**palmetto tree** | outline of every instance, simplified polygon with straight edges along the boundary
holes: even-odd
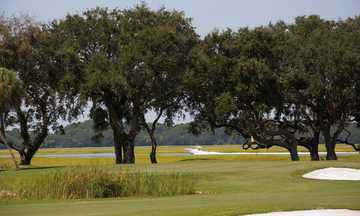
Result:
[[[5,132],[7,127],[13,123],[13,117],[10,112],[13,111],[14,107],[20,103],[21,103],[22,93],[21,83],[17,76],[16,72],[5,68],[0,68],[0,143],[4,145],[9,148],[9,151],[17,169],[18,165],[10,147],[11,144],[7,141]]]

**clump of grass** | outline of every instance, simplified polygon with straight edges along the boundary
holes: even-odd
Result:
[[[4,162],[0,164],[0,171],[15,169],[17,168],[13,166],[15,165],[9,161],[4,161]]]
[[[79,167],[77,168],[68,168],[59,170],[55,172],[47,172],[10,186],[0,185],[0,191],[6,191],[1,198],[22,199],[36,199],[40,200],[47,199],[82,199],[101,198],[116,197],[139,196],[170,196],[182,194],[195,194],[195,179],[191,174],[173,173],[162,174],[151,172],[110,171],[98,168]]]
[[[18,195],[14,192],[6,190],[1,190],[0,193],[0,199],[15,199],[17,196]]]

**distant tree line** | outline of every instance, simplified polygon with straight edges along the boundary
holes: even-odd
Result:
[[[217,128],[214,132],[210,130],[204,130],[201,134],[197,135],[189,132],[191,125],[191,123],[178,124],[173,126],[168,126],[164,124],[158,123],[155,134],[158,139],[158,146],[197,145],[211,145],[234,144],[239,144],[239,149],[242,144],[246,143],[245,139],[236,133],[228,134],[226,133],[225,128]],[[59,132],[49,134],[42,146],[48,148],[95,147],[109,147],[113,146],[113,138],[111,129],[107,129],[100,134],[94,134],[92,120],[88,120],[83,122],[73,123],[63,128],[65,133]],[[141,131],[135,140],[135,146],[147,146],[151,145],[151,141],[146,131],[142,129]],[[360,128],[355,125],[357,124],[351,124],[346,128],[352,135],[348,142],[355,143],[360,143]],[[21,137],[18,129],[14,128],[13,130],[7,132],[7,139],[13,142],[21,142]],[[324,138],[320,135],[320,143],[324,143]],[[6,146],[0,146],[3,150]],[[348,135],[344,133],[343,136]]]
[[[189,133],[189,123],[185,124],[180,124],[169,127],[163,124],[158,124],[157,129],[155,134],[158,139],[158,143],[160,146],[169,145],[205,145],[228,144],[241,144],[246,141],[240,136],[236,134],[232,134],[230,135],[226,134],[223,128],[217,129],[214,134],[212,131],[206,131],[197,136]],[[113,146],[113,140],[112,131],[108,129],[99,134],[95,135],[92,129],[93,125],[93,121],[89,120],[84,122],[74,123],[64,128],[66,134],[57,133],[49,135],[44,142],[43,147],[54,147],[58,148],[63,147],[105,147]],[[151,141],[146,131],[142,130],[136,138],[135,143],[136,146],[147,146],[151,145]],[[21,139],[18,129],[15,129],[8,133],[8,140]],[[360,133],[359,135],[359,143],[360,141]],[[19,140],[13,142],[19,142]]]
[[[178,124],[170,127],[164,124],[158,123],[155,134],[158,139],[158,145],[161,146],[204,145],[238,144],[240,149],[243,143],[247,143],[245,139],[236,133],[228,134],[226,133],[224,128],[217,128],[214,132],[210,130],[205,130],[199,136],[189,132],[191,125],[191,123]],[[100,134],[94,134],[92,120],[88,120],[83,122],[74,123],[64,127],[64,133],[60,132],[52,133],[46,138],[42,147],[49,148],[60,148],[83,147],[109,147],[113,146],[113,138],[111,129],[107,129]],[[135,141],[135,146],[151,146],[151,141],[146,131],[142,130],[136,138]],[[360,128],[355,125],[357,124],[351,124],[346,129],[351,132],[352,136],[348,140],[353,143],[360,143]],[[21,142],[21,137],[18,129],[14,128],[13,130],[7,132],[7,139],[13,142]],[[324,139],[321,135],[320,139],[320,143],[324,144]],[[6,146],[0,146],[0,150],[6,148]]]
[[[324,137],[328,160],[337,160],[335,149],[337,143],[349,144],[359,151],[359,146],[352,142],[349,125],[360,121],[360,16],[338,21],[326,21],[315,15],[296,18],[294,23],[279,22],[251,29],[247,28],[211,32],[202,40],[196,33],[190,19],[181,12],[162,8],[154,11],[143,4],[129,9],[116,9],[96,8],[44,24],[38,23],[28,17],[0,18],[0,97],[0,121],[1,135],[0,143],[19,152],[22,165],[30,164],[33,156],[43,144],[51,131],[64,132],[61,121],[76,119],[90,103],[95,137],[100,137],[104,131],[111,129],[117,163],[135,163],[135,143],[142,130],[147,132],[152,148],[149,159],[156,164],[156,151],[160,133],[156,133],[159,119],[163,118],[167,126],[173,126],[173,119],[185,111],[190,112],[194,119],[189,130],[195,134],[223,127],[226,133],[244,137],[243,147],[255,149],[276,146],[284,147],[290,152],[292,160],[298,160],[297,145],[304,146],[309,150],[312,160],[319,160],[318,149],[320,137]],[[7,133],[11,127],[18,127],[21,141],[11,140]],[[146,122],[145,115],[151,111],[157,115],[153,122]]]

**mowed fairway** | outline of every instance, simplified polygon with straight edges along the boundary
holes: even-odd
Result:
[[[148,172],[179,172],[194,173],[198,181],[196,186],[198,193],[193,195],[186,195],[170,197],[134,197],[115,199],[77,200],[45,200],[40,201],[28,200],[4,200],[0,201],[0,215],[25,215],[30,216],[55,215],[163,215],[240,215],[249,213],[288,210],[328,208],[337,208],[360,209],[360,181],[327,181],[303,179],[301,175],[306,172],[319,168],[330,167],[345,167],[360,168],[360,155],[339,158],[339,161],[324,161],[312,162],[306,157],[302,157],[303,161],[295,162],[288,161],[288,157],[280,156],[199,156],[159,157],[160,164],[154,165],[148,164],[147,157],[148,148],[138,148],[137,154],[137,165],[123,166],[112,165],[113,159],[104,159],[34,158],[34,168],[20,171],[12,171],[0,172],[0,181],[15,179],[25,179],[43,172],[60,169],[64,166],[73,165],[100,165],[105,169],[117,170],[126,167],[126,169]],[[239,146],[218,147],[208,147],[207,150],[234,151],[227,148],[240,150]],[[183,147],[166,147],[159,150],[166,152],[183,152]],[[6,159],[1,159],[0,163],[5,163]],[[63,149],[59,151],[71,151]]]

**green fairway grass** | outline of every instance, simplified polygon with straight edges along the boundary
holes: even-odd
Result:
[[[148,164],[148,154],[149,148],[142,147],[137,149],[137,165],[113,165],[113,159],[109,158],[102,159],[96,158],[91,159],[71,158],[34,158],[33,166],[20,171],[0,171],[0,181],[10,181],[21,180],[47,172],[51,172],[73,165],[95,166],[114,171],[124,169],[143,172],[166,173],[170,172],[191,173],[195,175],[198,181],[196,185],[196,194],[167,197],[133,197],[113,199],[75,200],[0,200],[0,215],[9,216],[16,215],[39,216],[48,215],[61,216],[74,215],[78,216],[83,215],[105,216],[116,215],[152,215],[156,216],[195,215],[212,215],[216,216],[223,215],[240,215],[250,213],[291,210],[326,208],[337,208],[360,209],[360,181],[331,181],[303,179],[302,174],[315,169],[327,167],[345,167],[360,168],[360,154],[346,157],[339,157],[339,161],[307,161],[308,157],[302,157],[303,161],[291,162],[288,156],[260,156],[256,155],[214,156],[189,156],[171,157],[163,156],[159,157],[160,163],[155,165]],[[240,150],[239,146],[206,146],[205,150],[227,151]],[[161,151],[168,152],[183,152],[183,147],[160,147]],[[7,159],[1,159],[0,163],[10,162]],[[71,150],[65,149],[58,149],[58,151],[66,152]],[[88,153],[89,149],[76,149]],[[106,147],[105,151],[112,151]],[[41,150],[45,151],[57,151],[53,150]]]
[[[160,154],[167,153],[188,153],[185,149],[194,146],[160,146],[158,149],[158,161],[161,163],[172,163],[180,161],[207,160],[227,160],[232,161],[236,160],[247,161],[286,161],[290,160],[290,155],[219,155],[203,156],[199,155],[193,156],[165,156]],[[114,158],[46,158],[40,157],[32,159],[32,164],[35,166],[58,166],[81,165],[110,165],[114,163]],[[37,154],[39,155],[44,154],[64,154],[69,153],[73,154],[90,153],[113,153],[113,147],[91,147],[89,148],[44,148],[39,150]],[[278,147],[274,147],[269,149],[251,150],[243,150],[240,145],[206,145],[201,148],[202,150],[209,151],[228,152],[226,153],[235,152],[286,152],[286,149]],[[140,146],[140,147],[135,148],[136,154],[136,164],[150,164],[149,155],[151,147]],[[350,152],[354,151],[351,146],[345,145],[337,145],[336,151],[341,152]],[[340,157],[340,160],[360,160],[357,154],[353,156]],[[5,164],[11,167],[11,163],[10,159],[0,158],[0,167]],[[309,160],[309,155],[300,155],[300,160]],[[10,153],[6,150],[0,150],[0,155],[7,155]],[[325,151],[325,147],[321,144],[318,151]],[[299,152],[303,151],[306,152],[305,148],[299,147]]]
[[[109,153],[113,152],[113,147],[84,147],[82,148],[42,148],[37,152],[40,154],[52,154],[81,153]],[[226,145],[203,145],[201,149],[208,151],[231,152],[288,152],[285,148],[275,146],[269,149],[250,150],[243,150],[240,144],[231,144]],[[183,149],[188,148],[192,148],[195,146],[159,146],[157,152],[161,154],[162,153],[180,153],[187,152]],[[338,144],[336,147],[336,151],[343,152],[351,152],[355,150],[351,146],[342,144]],[[149,154],[152,149],[148,146],[139,146],[135,149],[137,154]],[[299,146],[298,149],[299,152],[308,152],[304,147]],[[4,150],[0,150],[0,155],[4,155],[8,154],[8,150],[2,149]],[[319,145],[319,151],[326,151],[325,146],[323,145]]]

